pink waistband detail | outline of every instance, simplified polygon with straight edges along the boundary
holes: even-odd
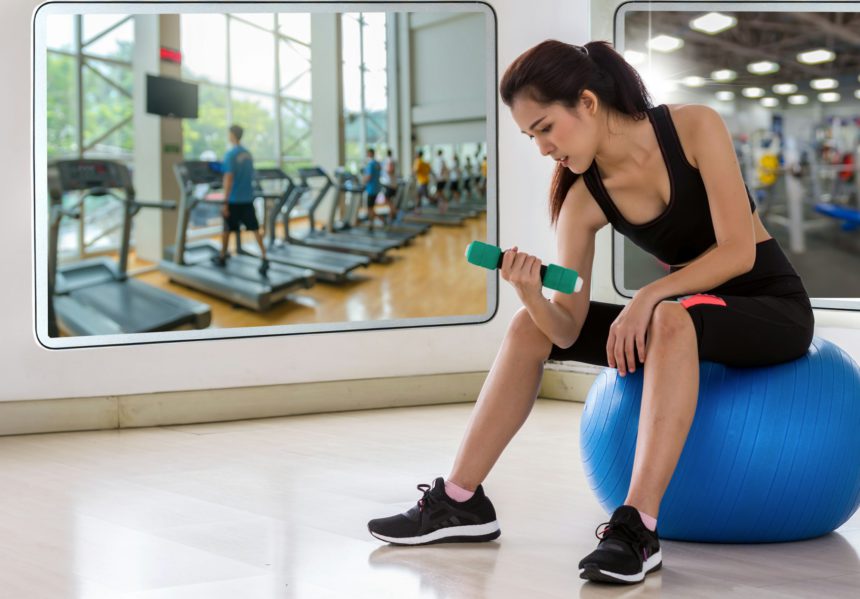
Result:
[[[726,302],[721,298],[713,295],[705,294],[697,294],[695,295],[689,296],[679,299],[680,303],[687,309],[693,306],[700,305],[709,305],[726,306]]]

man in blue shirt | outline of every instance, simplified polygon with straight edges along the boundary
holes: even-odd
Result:
[[[382,188],[380,180],[381,172],[381,165],[375,158],[375,150],[371,148],[367,148],[367,155],[368,161],[363,171],[363,182],[365,186],[366,200],[370,230],[372,231],[374,227],[376,216],[375,212],[376,198],[379,194]]]
[[[237,238],[240,234],[240,227],[244,224],[246,230],[253,231],[261,251],[262,263],[259,270],[264,276],[268,270],[266,251],[253,203],[255,196],[253,188],[254,170],[252,154],[240,143],[244,129],[238,125],[232,125],[229,129],[229,140],[231,147],[225,155],[223,163],[223,186],[224,204],[222,208],[222,214],[224,218],[224,230],[222,234],[222,246],[220,255],[212,259],[219,266],[226,266],[228,244],[230,232],[236,232]]]

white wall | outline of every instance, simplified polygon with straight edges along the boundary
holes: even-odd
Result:
[[[437,14],[413,13],[409,19],[409,69],[412,130],[416,136],[416,145],[480,142],[486,138],[486,122],[487,114],[485,80],[486,59],[484,49],[486,20],[482,14],[471,13],[442,15]]]
[[[0,400],[116,395],[175,390],[215,388],[488,370],[510,317],[518,307],[516,295],[507,285],[501,287],[497,318],[483,325],[309,335],[70,350],[45,350],[35,340],[32,243],[32,162],[30,154],[30,61],[6,59],[3,72],[6,92],[0,96],[0,116],[5,139],[0,154],[7,175],[5,193],[5,221],[11,224],[0,238],[0,279],[4,282],[0,305],[0,363],[3,373]],[[532,145],[517,130],[503,105],[499,110],[499,134],[501,178],[501,244],[508,246],[515,244],[551,259],[556,254],[545,208],[551,164],[539,156]],[[549,36],[581,43],[587,39],[587,2],[502,0],[490,3],[498,14],[500,71],[525,49]],[[4,0],[0,37],[7,57],[31,55],[31,18],[38,0]]]

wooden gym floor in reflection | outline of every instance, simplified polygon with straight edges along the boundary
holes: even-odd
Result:
[[[486,311],[486,271],[468,263],[464,256],[468,243],[474,240],[486,240],[486,216],[467,219],[461,227],[432,226],[426,235],[417,236],[410,245],[389,252],[394,261],[388,264],[375,264],[353,271],[354,281],[337,285],[319,282],[311,288],[297,290],[285,301],[262,313],[239,307],[234,307],[231,303],[170,282],[163,273],[154,271],[139,275],[138,279],[166,290],[207,303],[212,307],[212,328],[224,328],[316,323],[349,322],[482,314]],[[153,264],[137,259],[132,253],[128,267],[133,271]],[[246,232],[242,238],[243,246],[256,245],[253,236]],[[230,252],[234,252],[234,241],[231,237]]]

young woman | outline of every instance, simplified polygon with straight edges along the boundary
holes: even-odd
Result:
[[[592,42],[581,47],[550,40],[527,51],[510,66],[501,82],[501,95],[520,129],[557,163],[550,199],[551,221],[556,225],[560,263],[582,273],[586,286],[581,293],[543,298],[537,259],[514,249],[506,253],[500,275],[515,288],[524,306],[514,317],[495,362],[481,392],[449,478],[420,486],[425,496],[407,513],[369,522],[370,531],[377,538],[399,544],[491,540],[500,534],[494,511],[480,484],[532,409],[546,359],[574,360],[616,368],[622,376],[644,367],[643,395],[632,478],[626,499],[599,534],[598,548],[579,563],[581,578],[622,583],[638,582],[663,563],[657,531],[659,506],[683,448],[696,408],[700,359],[738,366],[764,366],[804,356],[812,339],[813,315],[805,287],[775,240],[766,232],[742,178],[727,128],[714,110],[698,105],[653,107],[637,73],[607,42]],[[627,306],[588,301],[596,231],[609,224],[671,267],[670,274],[638,290]]]

